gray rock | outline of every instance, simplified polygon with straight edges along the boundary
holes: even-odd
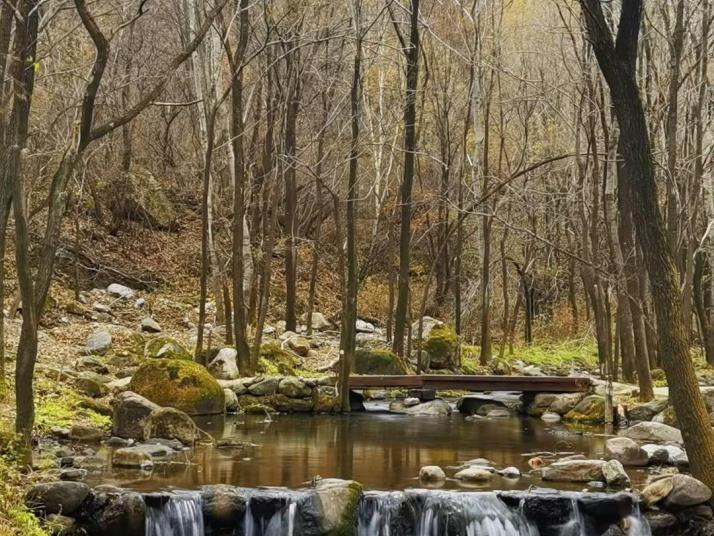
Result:
[[[255,378],[240,378],[233,380],[218,380],[218,383],[225,389],[229,389],[235,393],[238,396],[248,393],[248,389],[250,385],[254,384],[256,380]]]
[[[214,359],[208,364],[208,369],[215,378],[225,380],[232,380],[237,379],[240,375],[237,363],[237,351],[233,348],[223,348],[218,353]]]
[[[451,412],[451,408],[447,401],[438,399],[404,409],[404,413],[414,416],[448,416]]]
[[[640,421],[650,421],[658,414],[662,412],[668,406],[668,399],[656,399],[643,404],[636,405],[628,409],[627,414],[628,419],[635,422]]]
[[[405,407],[409,408],[417,405],[420,404],[420,400],[418,398],[414,397],[409,397],[405,399],[403,403]]]
[[[154,438],[175,439],[186,445],[192,445],[200,436],[199,429],[189,415],[177,409],[167,407],[153,411],[146,419],[144,423],[144,433],[145,437]]]
[[[625,471],[622,463],[616,459],[612,459],[602,465],[602,474],[608,486],[617,487],[626,487],[630,485],[630,481],[629,477]]]
[[[632,439],[625,437],[615,437],[607,440],[606,445],[606,458],[610,460],[616,460],[626,466],[644,466],[648,464],[649,460],[648,454]]]
[[[77,360],[75,364],[75,369],[80,372],[92,372],[97,374],[104,375],[109,374],[109,370],[106,364],[94,357],[90,356],[84,356]]]
[[[648,463],[652,465],[661,465],[669,463],[669,453],[667,449],[663,446],[654,444],[646,444],[642,445],[641,449],[647,453],[648,459]]]
[[[431,465],[433,466],[425,466],[420,469],[419,474],[419,480],[426,482],[441,482],[445,481],[446,477],[445,473],[441,467]]]
[[[141,331],[151,333],[161,333],[162,329],[158,322],[151,317],[146,317],[142,319],[140,326]]]
[[[311,322],[313,330],[318,331],[323,331],[328,330],[333,326],[325,317],[322,313],[317,312],[313,312],[312,315]],[[307,312],[301,318],[301,322],[307,325],[308,323]]]
[[[547,411],[541,416],[541,420],[552,423],[561,421],[562,419],[561,415],[557,413],[551,411]]]
[[[98,302],[94,302],[92,306],[93,310],[99,313],[107,314],[111,314],[112,310],[110,306]]]
[[[252,395],[257,396],[267,396],[272,395],[276,393],[279,386],[279,382],[280,378],[272,377],[268,377],[250,386],[248,390]]]
[[[543,480],[552,481],[575,482],[586,482],[604,479],[602,467],[606,462],[602,460],[569,460],[556,462],[544,468],[542,475]]]
[[[539,417],[543,415],[558,398],[559,395],[550,393],[539,393],[535,395],[532,403],[528,406],[527,411],[528,415],[535,417]]]
[[[439,320],[425,315],[422,319],[422,337],[424,340],[428,339],[431,332],[434,327],[442,327],[446,324]],[[417,337],[419,330],[419,321],[417,320],[412,323],[412,333],[415,338]]]
[[[505,468],[499,472],[504,478],[511,479],[517,479],[521,477],[521,473],[519,469],[515,467],[511,466]]]
[[[510,418],[512,415],[507,409],[499,408],[490,410],[486,416],[487,418],[492,419]]]
[[[665,424],[652,422],[639,422],[623,432],[624,436],[635,440],[653,442],[682,442],[682,436],[680,431],[672,427]]]
[[[226,411],[232,413],[238,411],[238,400],[237,396],[233,390],[227,388],[224,388],[225,400]]]
[[[160,409],[160,406],[133,392],[129,391],[125,391],[117,396],[114,401],[113,407],[112,434],[120,438],[141,440],[145,438],[144,431],[144,423],[151,413]]]
[[[65,468],[60,471],[59,476],[60,480],[67,481],[80,481],[85,479],[88,473],[87,469],[77,468]]]
[[[357,319],[355,324],[356,332],[361,333],[374,333],[376,330],[375,326],[371,323],[360,319]]]
[[[242,519],[246,511],[247,503],[247,497],[242,494],[240,489],[234,486],[224,485],[212,485],[203,487],[201,492],[203,517],[205,523],[215,531],[223,529],[228,529],[233,530],[237,519]]]
[[[310,341],[304,337],[296,336],[288,339],[287,342],[288,347],[299,356],[306,357],[310,351],[311,347]]]
[[[315,492],[320,512],[320,534],[332,534],[336,535],[347,534],[354,534],[354,514],[357,510],[358,505],[362,492],[362,485],[354,481],[328,478],[320,480],[315,487]]]
[[[117,283],[113,283],[108,286],[106,290],[111,296],[119,298],[128,299],[132,299],[134,296],[134,290],[126,286]]]
[[[74,385],[80,393],[91,398],[100,398],[108,394],[109,391],[106,385],[87,375],[83,375],[74,379]]]
[[[491,480],[493,476],[492,472],[482,467],[476,466],[471,466],[457,472],[453,477],[459,480],[466,482],[487,482]]]
[[[112,464],[119,467],[146,468],[153,466],[154,462],[151,453],[141,446],[137,446],[118,449],[113,452],[112,459]]]
[[[663,447],[667,451],[669,463],[679,466],[688,466],[689,464],[688,456],[685,450],[681,448],[674,445],[667,445]]]
[[[32,487],[26,496],[26,504],[31,509],[38,509],[50,514],[72,515],[79,508],[89,496],[91,492],[90,488],[85,484],[78,482],[64,481],[50,483],[38,484]]]
[[[309,387],[302,381],[295,377],[289,376],[281,379],[279,383],[279,392],[284,395],[291,398],[306,398],[312,396],[312,389]]]
[[[103,430],[88,425],[76,424],[70,428],[70,439],[74,441],[90,443],[100,442],[105,435]]]
[[[89,335],[86,342],[86,352],[92,354],[104,354],[111,348],[112,342],[112,337],[110,333],[104,330],[98,330]]]
[[[704,484],[700,481],[688,475],[676,474],[659,479],[648,486],[642,492],[643,496],[648,504],[656,504],[664,500],[667,507],[680,508],[706,503],[712,498],[712,491]]]

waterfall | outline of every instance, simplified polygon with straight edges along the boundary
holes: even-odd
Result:
[[[590,536],[592,532],[587,524],[579,506],[577,498],[573,497],[571,500],[572,513],[569,521],[562,527],[560,536]],[[623,525],[626,530],[626,536],[652,536],[649,524],[642,514],[638,504],[634,504],[632,513],[624,519]]]
[[[262,498],[255,496],[249,497],[244,520],[244,536],[298,536],[299,532],[296,529],[296,517],[298,505],[294,497],[286,494],[272,497],[267,502]]]
[[[520,509],[512,509],[499,499],[495,493],[463,493],[434,491],[426,492],[417,490],[403,493],[367,493],[360,504],[358,536],[538,536],[537,528],[528,521]]]
[[[146,536],[204,536],[204,528],[201,497],[199,493],[175,493],[169,495],[162,504],[147,504],[146,511]]]
[[[634,505],[632,514],[626,518],[625,523],[628,528],[627,536],[652,536],[651,530],[649,524],[642,514],[639,505]]]

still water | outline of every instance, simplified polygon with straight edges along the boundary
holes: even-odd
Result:
[[[519,480],[507,480],[497,476],[481,489],[526,489],[532,485],[545,485],[562,489],[581,490],[585,485],[542,483],[539,478],[529,475],[528,460],[535,455],[542,455],[546,462],[552,461],[545,452],[558,456],[579,454],[595,458],[603,456],[606,437],[597,429],[577,429],[558,424],[548,424],[536,419],[516,417],[501,419],[467,421],[459,412],[447,417],[416,417],[371,411],[349,415],[320,415],[234,416],[198,423],[218,439],[230,439],[232,443],[246,442],[245,446],[221,448],[201,446],[166,463],[158,463],[151,472],[107,468],[95,482],[119,485],[141,491],[152,491],[169,488],[196,489],[203,485],[220,483],[246,487],[269,486],[301,487],[316,477],[355,479],[371,490],[399,490],[420,485],[416,477],[421,466],[439,465],[451,476],[455,471],[447,469],[474,458],[487,458],[499,469],[514,465],[525,475]],[[450,478],[444,485],[444,489],[466,489]],[[639,480],[638,475],[632,474],[633,484]],[[109,457],[111,453],[105,450],[99,454]]]

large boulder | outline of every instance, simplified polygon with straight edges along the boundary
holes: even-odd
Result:
[[[146,342],[144,350],[145,357],[152,358],[177,359],[192,360],[193,356],[186,348],[173,338],[166,336],[157,336]]]
[[[92,523],[87,528],[88,534],[100,534],[104,536],[116,536],[141,535],[145,534],[146,516],[146,505],[140,493],[117,489],[110,491],[98,491],[95,504],[102,505],[100,509],[92,512],[91,519],[87,519]]]
[[[616,460],[627,466],[647,466],[649,459],[648,453],[644,450],[632,439],[625,437],[617,437],[606,440],[606,457],[610,460]]]
[[[581,482],[600,481],[604,479],[603,470],[603,466],[606,462],[602,460],[589,460],[568,460],[556,462],[544,468],[542,475],[543,480],[551,481],[574,482]]]
[[[532,402],[528,405],[527,410],[528,415],[535,417],[541,417],[545,412],[549,410],[552,404],[557,400],[559,395],[551,393],[537,393],[534,397]]]
[[[258,364],[258,372],[269,374],[294,375],[298,362],[296,356],[291,352],[283,348],[277,342],[271,341],[261,345],[261,357]]]
[[[402,412],[405,414],[413,416],[434,416],[443,417],[448,416],[451,412],[451,407],[448,402],[440,399],[422,403],[415,406],[405,407]]]
[[[142,396],[130,391],[121,392],[114,400],[113,405],[112,435],[123,438],[140,440],[145,439],[144,432],[144,423],[151,413],[160,409],[160,406]]]
[[[144,423],[145,437],[152,438],[175,439],[186,445],[191,445],[200,438],[200,431],[193,421],[186,413],[174,408],[162,408],[151,413]]]
[[[387,349],[371,349],[364,348],[356,350],[354,357],[354,364],[353,369],[355,374],[374,375],[404,375],[408,373],[407,365],[402,358]]]
[[[232,380],[236,379],[240,376],[237,364],[237,351],[233,348],[222,348],[217,354],[209,363],[208,368],[212,375],[218,379],[225,380]]]
[[[48,514],[54,514],[71,515],[80,508],[90,494],[91,490],[86,484],[78,482],[66,481],[61,481],[57,482],[45,483],[34,485],[26,495],[25,501],[29,509],[36,509]]]
[[[704,484],[698,480],[688,475],[677,474],[664,477],[647,486],[642,493],[645,500],[649,505],[660,503],[662,500],[666,506],[674,509],[697,505],[708,502],[712,496],[712,491]]]
[[[573,393],[571,394],[560,394],[554,399],[550,406],[549,411],[562,416],[565,415],[571,411],[581,402],[584,397],[583,393]]]
[[[434,327],[443,327],[444,323],[437,319],[433,318],[429,316],[423,316],[422,319],[422,338],[425,340],[429,338],[431,332]],[[412,323],[412,333],[414,337],[417,337],[419,330],[419,320],[417,320]]]
[[[131,390],[161,406],[173,407],[191,415],[221,414],[225,411],[225,401],[223,389],[205,368],[193,361],[173,359],[156,359],[145,362],[133,376],[129,386]]]
[[[436,482],[442,482],[446,480],[446,475],[442,468],[438,466],[431,465],[422,467],[419,472],[419,480],[423,482],[435,483]]]
[[[362,495],[362,486],[358,482],[350,480],[344,480],[328,478],[320,480],[316,485],[315,492],[321,513],[320,519],[321,527],[321,534],[344,535],[355,534],[355,529],[353,525],[357,515],[358,504]]]
[[[605,401],[604,397],[597,395],[591,395],[582,399],[572,410],[565,414],[565,419],[569,421],[583,423],[600,423],[604,422],[605,416]]]
[[[118,221],[135,221],[149,228],[165,230],[171,229],[176,225],[177,214],[176,210],[159,183],[149,171],[142,169],[123,174],[111,183],[106,194],[111,200],[109,207],[114,218]]]
[[[428,355],[430,368],[437,369],[451,368],[456,366],[457,362],[459,346],[459,338],[454,329],[450,327],[442,325],[443,326],[434,326],[431,330],[422,347]]]
[[[614,459],[606,462],[602,467],[602,471],[604,479],[607,485],[613,487],[626,487],[630,485],[630,479],[623,466],[623,464],[619,461]]]
[[[640,441],[655,442],[682,442],[682,435],[680,431],[675,428],[662,423],[650,422],[640,422],[624,431],[623,435],[628,438]]]
[[[665,410],[668,405],[668,400],[666,399],[657,399],[644,403],[635,405],[627,409],[627,416],[630,421],[638,422],[639,421],[650,421],[659,413]]]
[[[245,513],[247,505],[247,497],[242,493],[240,489],[234,486],[224,485],[210,485],[203,488],[201,494],[204,523],[216,531],[224,529],[230,534],[235,527],[236,520],[242,519]]]

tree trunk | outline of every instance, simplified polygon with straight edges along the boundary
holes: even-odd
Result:
[[[627,182],[623,186],[630,197],[635,228],[645,254],[645,262],[654,291],[653,295],[662,360],[670,389],[670,397],[680,424],[693,475],[710,487],[714,486],[714,436],[689,351],[685,329],[682,320],[682,300],[672,256],[658,204],[656,181],[647,125],[634,70],[642,11],[642,0],[623,0],[616,44],[605,20],[599,0],[581,0],[587,30],[602,72],[609,86],[613,104],[620,128],[623,163],[627,170]]]
[[[409,299],[410,258],[411,246],[412,190],[414,174],[416,143],[417,90],[418,84],[420,47],[419,30],[419,0],[411,0],[410,29],[410,34],[408,47],[405,51],[406,59],[406,87],[404,121],[404,159],[403,176],[401,188],[401,220],[399,250],[399,271],[393,340],[393,351],[400,356],[404,356],[404,340],[406,329]]]

